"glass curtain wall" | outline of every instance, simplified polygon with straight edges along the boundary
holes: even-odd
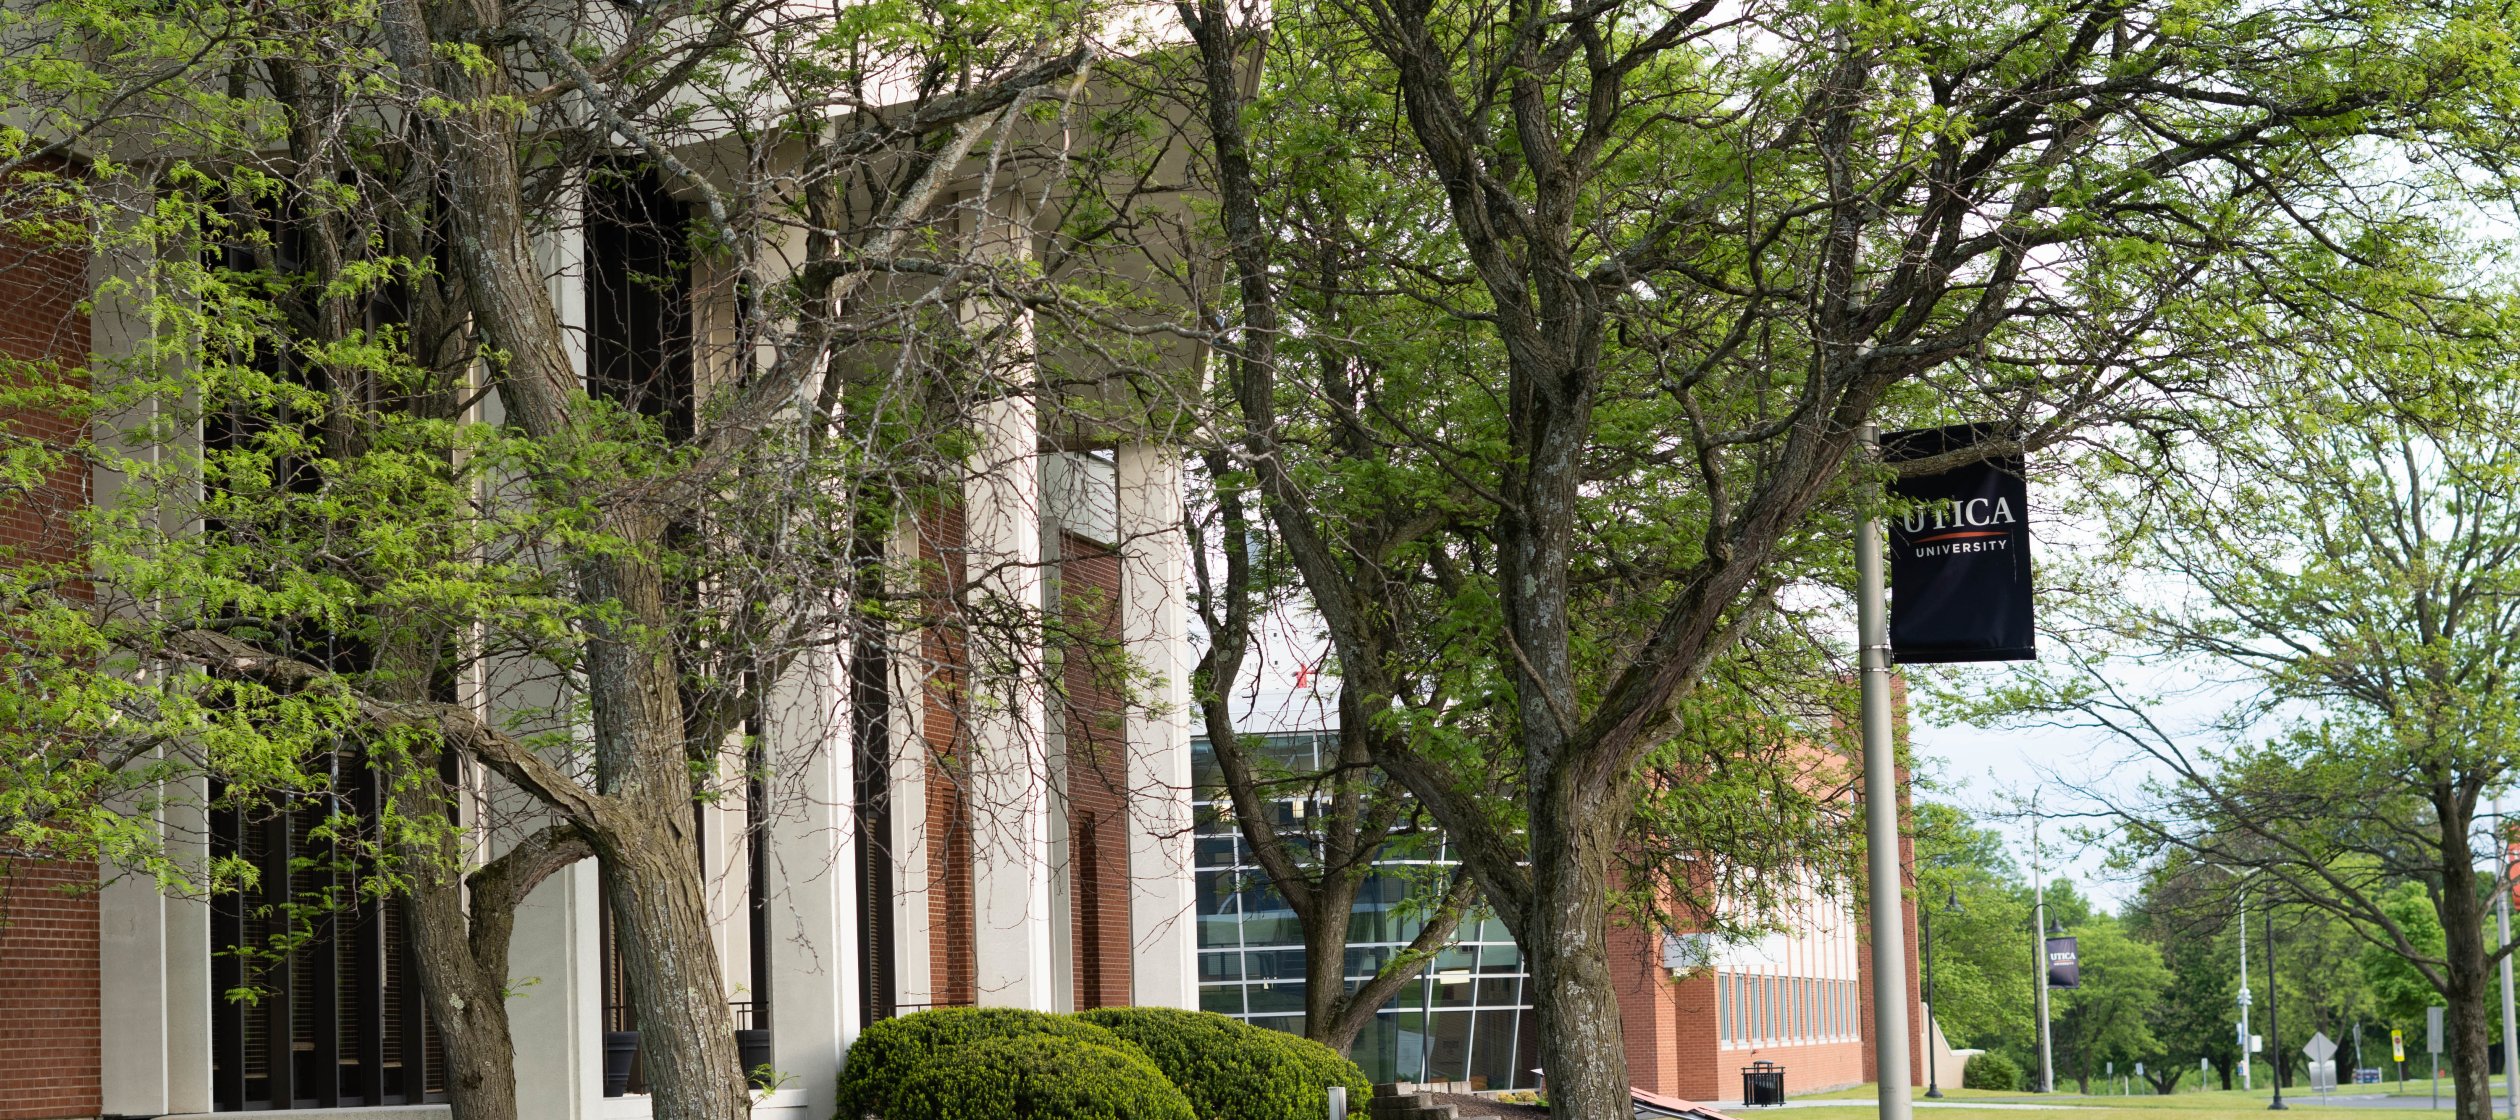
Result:
[[[1537,1084],[1538,1049],[1522,956],[1500,921],[1489,915],[1465,921],[1457,939],[1422,976],[1382,1008],[1350,1053],[1373,1081],[1471,1081],[1486,1089],[1529,1088]],[[1208,741],[1193,742],[1197,805],[1197,867],[1201,1007],[1298,1035],[1304,1030],[1305,950],[1296,917],[1253,860],[1230,819]],[[1419,919],[1403,909],[1414,884],[1440,883],[1457,864],[1442,839],[1427,836],[1385,852],[1353,911],[1345,972],[1350,989],[1367,979],[1420,929]],[[1304,732],[1263,737],[1261,749],[1274,766],[1290,773],[1320,772],[1335,745],[1329,732]],[[1315,807],[1290,797],[1273,803],[1281,829],[1297,829],[1316,817]]]

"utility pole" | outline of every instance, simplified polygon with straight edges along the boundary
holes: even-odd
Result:
[[[1890,709],[1890,655],[1884,591],[1884,524],[1877,510],[1863,518],[1856,543],[1857,599],[1861,667],[1860,694],[1868,857],[1869,903],[1878,1111],[1879,1120],[1912,1120],[1908,1019],[1906,998],[1895,752]],[[1868,452],[1878,457],[1878,426],[1868,422],[1861,427],[1860,438]]]
[[[2269,912],[2264,922],[2265,930],[2267,966],[2269,977],[2267,1048],[2270,1054],[2271,1076],[2273,1084],[2273,1098],[2269,1110],[2287,1110],[2281,1094],[2284,1086],[2283,1059],[2278,1021],[2276,958],[2272,917],[2272,899],[2268,901]]]
[[[2246,922],[2246,895],[2243,889],[2238,897],[2240,989],[2237,998],[2239,1010],[2239,1038],[2241,1082],[2244,1091],[2253,1091],[2252,1076],[2253,1061],[2250,1051],[2250,1010],[2252,998],[2249,986],[2248,945]]]
[[[2039,1044],[2039,1092],[2054,1093],[2054,1084],[2048,987],[2047,923],[2044,907],[2043,857],[2039,831],[2041,820],[2037,813],[2034,793],[2033,813],[2034,925],[2035,963],[2034,988]]]
[[[2503,1025],[2503,1044],[2506,1078],[2506,1113],[2515,1120],[2520,1120],[2520,1037],[2515,1037],[2514,1023],[2520,1023],[2520,1016],[2515,1016],[2514,964],[2507,950],[2500,963],[2500,978]],[[2501,944],[2507,948],[2512,942],[2512,922],[2511,903],[2512,887],[2508,840],[2504,831],[2499,795],[2493,801],[2494,837],[2497,855],[2497,905]]]

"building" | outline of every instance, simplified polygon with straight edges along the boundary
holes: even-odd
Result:
[[[1198,1005],[1188,812],[1187,652],[1179,453],[1151,435],[1044,425],[1049,388],[996,401],[954,493],[902,517],[884,549],[943,603],[996,595],[1095,639],[1054,649],[1038,624],[969,632],[945,622],[793,663],[754,730],[766,779],[725,779],[723,797],[693,806],[722,984],[746,1047],[786,1077],[759,1097],[756,1116],[826,1120],[842,1054],[867,1023],[930,1006],[983,1005],[1042,1009]],[[334,789],[300,811],[247,816],[197,779],[167,786],[152,819],[179,854],[254,862],[265,886],[206,899],[167,896],[149,879],[19,851],[0,856],[0,1120],[354,1110],[366,1115],[443,1115],[444,1056],[421,1000],[398,898],[372,898],[317,919],[308,940],[265,962],[234,951],[270,943],[274,907],[310,893],[356,887],[359,870],[304,865],[323,811],[367,811],[377,794],[364,768],[343,757]],[[636,1067],[607,1081],[607,1048],[636,1046],[596,861],[584,860],[546,879],[519,909],[509,969],[521,1114],[539,1120],[623,1120],[650,1115]],[[594,210],[535,244],[590,391],[688,426],[694,383],[710,375],[695,351],[726,293],[698,269],[659,268],[675,245]],[[1,273],[0,351],[73,369],[134,346],[150,325],[107,290],[114,262],[18,252]],[[0,543],[21,558],[74,547],[66,517],[119,498],[115,477],[71,470],[0,498]],[[459,685],[486,717],[569,710],[531,665],[493,664]],[[536,810],[487,774],[464,779],[484,858],[502,849]],[[77,428],[18,408],[0,415],[13,438],[73,438]],[[1036,674],[989,680],[992,664],[1052,667],[1058,686]],[[227,438],[214,416],[184,435],[198,448]],[[252,1002],[228,997],[247,984],[266,993]],[[662,272],[670,285],[623,280]]]
[[[1647,929],[1625,920],[1613,929],[1610,952],[1618,977],[1630,1079],[1640,1089],[1692,1101],[1741,1100],[1741,1068],[1762,1060],[1783,1065],[1789,1096],[1872,1081],[1870,954],[1858,913],[1844,892],[1825,892],[1808,884],[1783,928],[1749,944],[1721,944],[1703,935]],[[1500,922],[1491,916],[1465,924],[1457,941],[1407,991],[1384,1007],[1351,1054],[1378,1080],[1467,1081],[1487,1089],[1533,1088],[1539,1059],[1523,959]],[[1240,834],[1214,812],[1219,789],[1203,736],[1193,746],[1198,793],[1200,1005],[1291,1033],[1302,1031],[1304,950],[1296,919],[1246,854]],[[1304,693],[1268,691],[1238,713],[1238,724],[1294,772],[1322,768],[1336,706]],[[1360,893],[1349,956],[1351,982],[1361,980],[1417,932],[1414,923],[1390,909],[1406,895],[1405,864],[1452,866],[1439,840],[1415,858],[1392,858],[1394,872]],[[1924,1025],[1913,900],[1903,900],[1910,1024]],[[1911,1047],[1913,1083],[1926,1084],[1922,1044]],[[1902,863],[1913,868],[1912,844],[1902,839]]]
[[[1350,1054],[1374,1081],[1468,1081],[1491,1089],[1534,1088],[1539,1054],[1522,954],[1498,918],[1485,916],[1465,923],[1447,949],[1360,1034]],[[1250,859],[1241,834],[1214,811],[1216,786],[1205,738],[1193,740],[1197,819],[1199,1006],[1293,1034],[1303,1032],[1304,943],[1295,915]],[[1425,851],[1378,861],[1379,872],[1358,893],[1348,952],[1350,981],[1363,981],[1417,934],[1419,922],[1396,908],[1412,891],[1404,876],[1456,864],[1438,838]],[[1283,731],[1267,736],[1261,750],[1284,761],[1292,770],[1321,769],[1320,751],[1334,748],[1320,731]]]

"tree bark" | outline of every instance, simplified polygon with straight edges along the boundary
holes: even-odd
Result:
[[[471,897],[467,905],[459,832],[445,831],[431,850],[410,852],[418,872],[406,903],[406,927],[419,960],[419,980],[448,1063],[446,1086],[453,1114],[463,1120],[518,1120],[513,1043],[506,1005],[509,949],[517,906],[543,879],[590,854],[573,827],[545,828],[470,877]],[[442,796],[451,795],[430,775],[421,780]]]
[[[2445,934],[2444,994],[2455,1094],[2454,1107],[2457,1120],[2492,1120],[2493,1112],[2487,1003],[2491,972],[2485,959],[2484,924],[2488,916],[2477,890],[2473,851],[2468,841],[2473,812],[2472,798],[2463,806],[2454,795],[2441,811],[2442,843],[2442,878],[2439,907]]]
[[[419,876],[405,902],[406,927],[418,960],[419,985],[428,1007],[432,1026],[439,1032],[447,1065],[445,1082],[452,1113],[466,1120],[518,1120],[514,1048],[505,1001],[505,975],[491,977],[468,949],[469,931],[459,879],[450,872],[431,872]]]
[[[1590,1118],[1625,1117],[1633,1114],[1621,1013],[1607,946],[1611,838],[1599,820],[1576,812],[1547,811],[1536,805],[1531,819],[1532,855],[1531,897],[1516,931],[1530,971],[1537,1031],[1553,1115]]]
[[[667,526],[656,514],[613,507],[601,526],[614,547],[589,549],[576,558],[576,595],[596,620],[583,624],[583,663],[595,742],[597,796],[551,804],[581,830],[605,867],[606,888],[658,1120],[743,1120],[751,1109],[702,890],[702,869],[690,829],[693,779],[686,760],[680,674],[660,636],[671,630],[656,560]],[[439,57],[439,42],[475,42],[506,31],[499,4],[390,0],[380,11],[390,54],[411,88],[441,94],[452,108],[432,120],[432,155],[443,174],[451,256],[479,332],[505,356],[492,372],[510,419],[563,460],[589,437],[581,428],[583,396],[532,248],[516,160],[525,147],[497,66],[474,69]]]

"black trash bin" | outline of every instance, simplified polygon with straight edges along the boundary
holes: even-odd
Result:
[[[1785,1102],[1784,1077],[1786,1067],[1769,1061],[1761,1060],[1741,1069],[1743,1080],[1743,1101],[1746,1106],[1782,1106]]]

